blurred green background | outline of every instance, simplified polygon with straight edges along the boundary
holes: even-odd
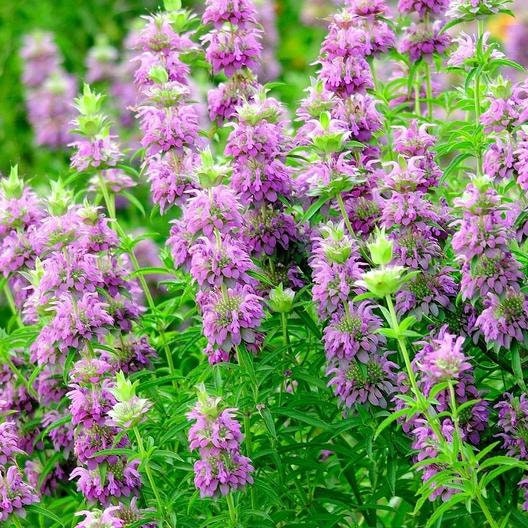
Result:
[[[20,81],[22,65],[19,53],[23,35],[38,28],[53,32],[57,43],[65,59],[65,68],[76,75],[81,83],[84,75],[86,54],[99,34],[105,34],[112,45],[121,48],[123,38],[136,18],[156,10],[161,2],[156,0],[0,0],[0,172],[5,174],[12,164],[19,163],[23,175],[38,176],[63,170],[66,166],[64,153],[34,147],[32,131],[26,119],[24,100],[24,89]],[[278,80],[284,83],[274,89],[285,102],[292,104],[301,97],[303,88],[309,84],[309,77],[315,69],[311,64],[316,58],[324,30],[321,26],[305,25],[301,19],[301,13],[325,14],[320,10],[321,0],[308,2],[308,9],[301,0],[261,0],[276,12],[279,37],[277,56],[282,65],[282,74]],[[185,7],[201,9],[204,1],[183,1]]]

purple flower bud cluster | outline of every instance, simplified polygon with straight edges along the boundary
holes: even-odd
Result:
[[[427,60],[436,54],[443,54],[449,47],[451,43],[451,37],[446,33],[442,33],[443,21],[437,20],[432,23],[425,21],[411,24],[404,35],[400,43],[399,52],[407,54],[412,62],[417,62],[423,59]]]
[[[514,397],[512,394],[506,393],[503,400],[498,403],[495,407],[498,412],[498,425],[501,431],[497,436],[501,438],[503,443],[502,446],[506,451],[508,455],[523,460],[528,460],[528,438],[526,432],[528,429],[528,397],[525,392],[518,397]],[[520,490],[524,492],[525,500],[523,507],[528,512],[528,479],[526,477],[518,483]]]
[[[39,502],[40,498],[33,486],[23,481],[23,477],[16,463],[15,456],[25,453],[20,448],[21,440],[15,422],[10,421],[0,422],[0,521],[5,522],[13,514],[21,517],[25,516],[24,507],[34,503]]]
[[[472,365],[462,349],[466,338],[450,334],[443,326],[438,333],[425,341],[413,360],[412,367],[416,375],[419,389],[425,396],[429,395],[437,383],[446,382],[453,384],[454,399],[457,407],[469,401],[474,402],[459,416],[458,429],[462,440],[476,446],[480,443],[482,434],[488,426],[489,406],[476,386]],[[436,458],[443,449],[443,444],[452,442],[455,426],[451,418],[441,418],[440,423],[441,438],[440,439],[422,415],[416,415],[403,423],[403,428],[411,437],[413,441],[412,448],[418,451],[415,459],[421,463],[422,479],[425,483],[443,468],[442,464],[434,462],[427,464],[427,460]],[[441,413],[451,410],[451,397],[448,389],[443,389],[435,395],[434,412]],[[445,501],[456,491],[452,488],[437,484],[430,484],[435,488],[430,497],[431,501],[439,496]],[[400,376],[400,390],[404,393],[409,390],[405,373]],[[396,408],[403,408],[404,402],[396,397]]]
[[[189,77],[189,68],[181,59],[181,53],[195,48],[188,34],[180,35],[173,30],[168,14],[161,12],[153,16],[146,17],[146,24],[131,46],[140,53],[132,59],[138,65],[134,77],[139,103],[136,107],[136,116],[139,120],[142,137],[141,144],[145,149],[144,169],[151,186],[151,195],[154,202],[158,204],[162,213],[173,205],[181,205],[186,201],[189,191],[196,188],[194,173],[197,166],[196,149],[203,145],[198,134],[200,115],[198,105],[191,102],[194,95]]]
[[[70,130],[70,122],[74,114],[73,103],[77,88],[75,79],[63,69],[60,54],[51,34],[42,32],[36,32],[25,37],[21,55],[24,61],[23,81],[26,87],[26,102],[29,120],[35,132],[35,141],[37,145],[58,148],[64,147],[71,139]]]
[[[483,296],[484,308],[475,322],[475,340],[481,333],[486,343],[492,345],[509,349],[514,341],[524,342],[528,323],[526,315],[527,300],[525,294],[520,291],[522,276],[520,265],[509,250],[509,241],[513,235],[511,221],[504,213],[504,207],[497,192],[490,185],[486,179],[477,186],[473,184],[468,185],[462,198],[456,200],[455,204],[463,210],[462,218],[454,223],[459,227],[452,240],[452,244],[462,262],[461,291],[463,298],[474,300]]]
[[[156,528],[155,523],[144,523],[139,525],[135,524],[142,520],[143,516],[143,510],[139,509],[137,505],[137,500],[135,496],[128,505],[120,504],[116,506],[112,505],[107,507],[103,510],[80,511],[76,515],[84,517],[84,520],[77,524],[75,528],[91,528],[95,527],[108,528],[126,528],[131,525],[138,526],[141,528]]]
[[[250,459],[241,454],[241,445],[243,438],[238,421],[234,417],[235,409],[230,408],[222,409],[220,399],[201,395],[200,400],[187,416],[189,420],[195,421],[188,433],[190,451],[197,450],[201,458],[194,463],[195,478],[194,482],[202,497],[211,497],[224,495],[253,483],[252,474],[254,470]]]

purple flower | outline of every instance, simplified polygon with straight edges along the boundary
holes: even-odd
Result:
[[[432,264],[442,257],[442,250],[436,238],[429,227],[424,225],[416,225],[406,229],[400,229],[391,233],[390,238],[394,239],[394,263],[403,266],[415,269],[419,269],[428,270]]]
[[[172,149],[181,150],[185,148],[192,148],[201,142],[198,137],[199,125],[198,114],[194,105],[186,104],[180,104],[166,108],[157,108],[153,106],[144,105],[139,107],[137,114],[140,120],[140,126],[143,133],[141,144],[146,148],[149,155],[157,154],[159,152],[166,152]]]
[[[24,518],[24,507],[37,502],[40,500],[34,488],[23,482],[20,470],[15,466],[11,466],[7,468],[0,467],[0,521],[4,522],[8,519],[9,515],[13,513]]]
[[[70,405],[71,419],[73,425],[83,424],[86,428],[95,425],[104,425],[106,421],[108,412],[114,405],[115,399],[111,392],[110,380],[105,380],[101,387],[82,387],[72,383],[72,389],[66,394],[71,401]]]
[[[476,35],[469,35],[461,31],[460,35],[453,41],[459,45],[452,54],[447,62],[448,66],[461,67],[468,65],[476,56],[477,43]],[[487,32],[483,34],[481,45],[484,52],[488,50],[489,46],[488,42],[490,34]],[[495,49],[491,53],[491,58],[497,59],[504,58],[504,54]]]
[[[518,174],[517,179],[517,183],[523,191],[528,191],[528,134],[520,129],[516,134],[517,148],[514,153],[515,159],[515,163],[514,167]]]
[[[510,141],[503,141],[499,138],[497,138],[494,143],[492,143],[484,155],[483,164],[484,172],[489,178],[497,180],[510,179],[514,173],[514,165],[516,160],[514,154],[514,148]]]
[[[256,343],[256,330],[259,326],[264,316],[262,304],[262,298],[255,294],[250,286],[237,284],[225,291],[213,291],[202,293],[199,302],[203,315],[203,332],[211,344],[216,345],[225,350],[229,350],[234,346],[240,345],[242,342],[250,344]]]
[[[114,341],[111,351],[105,349],[101,351],[101,359],[110,364],[113,372],[123,371],[126,374],[136,372],[151,366],[151,362],[157,355],[156,351],[150,344],[146,336],[136,337],[133,335],[125,335]]]
[[[256,11],[252,1],[250,0],[206,0],[206,7],[202,17],[203,24],[212,24],[219,29],[227,22],[236,26],[243,27],[247,25],[252,25],[255,23]]]
[[[230,120],[235,114],[238,107],[242,105],[245,101],[251,101],[258,88],[257,82],[253,79],[252,75],[243,71],[232,76],[225,82],[208,91],[208,109],[210,119],[220,124],[225,121]]]
[[[383,16],[387,14],[388,9],[385,0],[348,0],[347,5],[351,12],[356,15],[362,17],[372,17]]]
[[[55,316],[50,323],[44,327],[31,347],[32,355],[40,365],[48,363],[55,363],[61,356],[65,355],[70,347],[79,348],[88,340],[96,339],[101,340],[108,328],[114,321],[107,311],[109,305],[100,301],[97,293],[84,293],[80,299],[74,299],[70,294],[65,294],[60,297],[55,306]]]
[[[109,45],[105,38],[98,38],[94,46],[88,51],[86,61],[86,67],[87,71],[86,76],[86,81],[90,84],[103,81],[101,82],[112,80],[116,72],[118,53],[117,49]]]
[[[239,449],[243,439],[239,423],[234,417],[235,409],[230,408],[222,410],[218,409],[219,399],[210,398],[205,402],[199,402],[187,416],[188,420],[195,420],[188,433],[189,446],[190,450],[197,450],[212,449],[232,451]]]
[[[440,33],[442,25],[441,21],[436,21],[431,25],[426,25],[425,23],[413,24],[407,29],[400,45],[400,52],[409,54],[411,61],[416,62],[423,58],[428,58],[435,54],[442,54],[449,46],[451,42],[450,36],[446,33]]]
[[[410,311],[420,321],[424,315],[437,317],[441,309],[448,310],[452,309],[452,304],[458,290],[456,284],[451,275],[452,270],[448,266],[437,270],[427,271],[421,271],[414,277],[404,285],[396,295],[396,309],[399,314],[408,314]]]
[[[23,452],[19,447],[19,436],[15,422],[7,421],[0,424],[0,465],[5,465],[10,461],[18,454],[22,454]]]
[[[233,452],[218,451],[213,449],[207,454],[204,453],[202,458],[194,463],[194,468],[195,476],[194,481],[196,486],[199,490],[202,498],[226,495],[232,490],[236,490],[253,483],[253,479],[251,475],[254,470],[250,459],[235,451]]]
[[[26,101],[29,119],[35,132],[35,143],[39,146],[47,146],[53,148],[64,148],[72,139],[70,124],[75,113],[73,104],[77,89],[75,77],[66,74],[62,69],[58,69],[48,77],[41,86],[28,92]]]
[[[93,470],[105,462],[111,464],[115,464],[119,462],[118,455],[95,455],[100,451],[117,448],[124,448],[130,445],[126,436],[117,437],[119,430],[115,427],[108,425],[94,423],[90,426],[77,427],[75,432],[74,453],[78,461],[82,464],[86,464],[89,470]]]
[[[321,68],[319,76],[323,81],[326,89],[341,96],[347,96],[356,93],[363,93],[368,89],[372,89],[374,84],[369,65],[363,56],[359,55],[353,55],[345,57],[325,58],[320,59]]]
[[[365,142],[370,140],[373,134],[381,128],[382,124],[382,119],[380,114],[376,108],[376,101],[368,95],[360,94],[354,94],[343,100],[339,100],[332,110],[332,116],[336,119],[346,124],[351,133],[350,139]]]
[[[330,324],[325,328],[323,339],[327,360],[338,359],[351,360],[355,358],[364,363],[368,362],[370,355],[375,354],[385,343],[385,338],[376,332],[381,326],[381,319],[372,313],[372,306],[367,302],[361,302],[357,306],[349,302],[344,313],[333,314]]]
[[[243,439],[239,423],[234,417],[235,409],[220,409],[220,398],[212,398],[202,391],[199,396],[199,401],[187,417],[195,422],[190,428],[188,436],[190,449],[199,451],[201,458],[194,464],[195,478],[195,485],[200,491],[201,497],[224,495],[233,489],[237,489],[253,482],[251,474],[254,470],[249,459],[240,454],[240,445]]]
[[[368,402],[375,406],[386,408],[391,395],[396,392],[396,375],[394,371],[399,366],[387,359],[387,355],[373,354],[366,363],[352,359],[351,361],[343,360],[329,364],[326,374],[331,378],[328,385],[332,387],[335,395],[340,399],[344,406],[349,408],[358,403],[363,404]]]
[[[76,528],[91,528],[95,527],[100,528],[123,528],[126,526],[124,520],[115,517],[115,512],[117,508],[115,506],[111,506],[102,511],[98,510],[90,511],[80,511],[75,514],[81,516],[85,517],[83,521],[79,522],[76,526]]]
[[[231,187],[238,193],[243,204],[254,203],[258,205],[267,202],[276,202],[280,196],[289,196],[291,188],[290,170],[284,163],[278,159],[274,159],[270,161],[261,161],[257,158],[250,158],[240,163],[236,163],[231,180]]]
[[[195,177],[196,170],[199,164],[199,159],[197,155],[191,152],[180,152],[172,150],[163,154],[159,154],[148,158],[146,162],[146,168],[145,172],[151,185],[151,192],[153,201],[160,206],[160,212],[163,213],[165,209],[173,205],[180,205],[186,201],[189,196],[189,191],[197,188],[197,183]]]
[[[409,13],[417,12],[422,19],[427,13],[438,15],[444,14],[449,6],[450,0],[399,0],[398,5],[398,10]]]
[[[208,237],[214,237],[215,230],[223,234],[229,234],[231,230],[240,227],[243,223],[243,219],[241,215],[241,206],[234,193],[229,187],[223,185],[219,185],[208,189],[197,191],[188,201],[184,214],[183,220],[187,231],[194,235],[204,235]]]
[[[394,143],[394,150],[399,153],[409,158],[416,156],[425,156],[432,147],[436,144],[437,138],[428,133],[427,129],[430,125],[426,123],[419,125],[417,120],[412,120],[408,126],[395,126]]]
[[[483,255],[476,259],[474,263],[464,262],[462,269],[462,276],[460,285],[463,300],[470,299],[483,298],[490,294],[501,295],[508,290],[519,290],[519,285],[523,278],[519,263],[513,257],[510,253],[505,251],[494,257],[490,257]]]
[[[515,110],[510,102],[504,99],[490,99],[490,105],[487,111],[482,114],[480,120],[484,127],[485,132],[489,133],[492,132],[499,132],[511,126],[517,118]]]
[[[55,426],[47,433],[52,442],[54,449],[58,452],[64,452],[66,456],[70,452],[73,445],[73,424],[69,421],[58,426]],[[61,413],[55,410],[50,410],[42,417],[42,426],[46,428],[51,425],[68,416],[66,413]]]
[[[280,249],[287,250],[290,246],[292,242],[298,239],[298,231],[294,219],[291,215],[276,208],[269,204],[253,210],[246,213],[245,220],[246,224],[242,232],[243,239],[251,251],[251,256],[271,255]]]
[[[223,29],[215,29],[201,39],[206,46],[206,59],[211,65],[214,74],[224,71],[227,77],[231,77],[237,72],[243,68],[247,68],[254,71],[257,68],[260,55],[262,51],[262,45],[260,41],[261,31],[255,27],[238,27],[232,30]]]
[[[518,398],[506,392],[504,400],[498,403],[495,407],[498,411],[498,425],[502,431],[498,436],[502,438],[503,442],[503,446],[507,451],[508,455],[518,457],[522,459],[528,459],[528,440],[526,437],[526,431],[528,428],[528,396],[522,393]]]
[[[71,159],[71,166],[79,171],[83,171],[92,168],[102,168],[112,167],[116,165],[122,156],[118,145],[115,141],[115,136],[108,135],[106,136],[98,136],[88,139],[82,139],[69,144],[68,146],[75,148],[77,150]]]
[[[139,461],[135,460],[128,462],[120,458],[116,463],[107,465],[106,476],[104,482],[99,471],[78,467],[71,472],[70,479],[78,478],[77,485],[78,490],[85,496],[88,501],[98,502],[105,506],[109,504],[112,497],[118,498],[123,497],[127,497],[136,493],[141,484],[141,479],[138,471]]]
[[[425,354],[421,355],[418,366],[423,373],[433,384],[446,380],[458,379],[463,372],[472,368],[463,351],[464,337],[457,337],[445,331],[440,338],[433,340],[432,345]]]
[[[487,344],[491,344],[508,349],[511,347],[513,340],[524,344],[526,333],[528,330],[528,301],[524,293],[510,289],[500,298],[493,294],[489,294],[486,308],[477,319],[475,325],[482,333]]]
[[[229,287],[233,287],[237,284],[244,284],[255,285],[255,280],[248,275],[248,271],[255,269],[254,265],[246,251],[229,236],[225,236],[220,244],[205,237],[199,239],[190,251],[191,256],[190,273],[201,287],[210,288],[219,287],[223,284]]]
[[[45,215],[40,200],[34,192],[27,188],[23,188],[19,196],[10,196],[0,189],[0,236],[8,235],[13,230],[26,230],[33,225],[38,225]],[[8,179],[0,180],[0,184],[3,182],[8,183]]]
[[[173,30],[171,25],[171,21],[168,13],[161,12],[155,15],[142,17],[147,21],[144,27],[139,34],[137,40],[135,47],[162,55],[169,55],[170,52],[177,51],[181,51],[193,48],[193,43],[187,35],[180,35]]]
[[[23,83],[30,88],[35,88],[39,86],[54,72],[60,67],[59,51],[54,41],[54,36],[50,33],[38,31],[24,36],[23,46],[21,50],[20,54],[24,61]]]

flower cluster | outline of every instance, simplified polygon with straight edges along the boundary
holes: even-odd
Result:
[[[38,31],[26,36],[21,54],[24,61],[23,81],[26,87],[26,101],[28,116],[35,133],[35,141],[37,145],[55,148],[62,148],[71,140],[70,123],[74,113],[72,104],[77,90],[75,78],[69,74],[63,69],[61,56],[51,34]]]
[[[187,417],[196,422],[191,426],[188,436],[190,450],[198,450],[200,457],[194,464],[195,477],[194,482],[202,497],[210,497],[224,495],[253,483],[252,474],[254,470],[250,459],[242,454],[240,450],[243,439],[239,424],[233,416],[237,409],[227,408],[222,408],[220,399],[210,397],[202,390],[199,395],[199,401]]]

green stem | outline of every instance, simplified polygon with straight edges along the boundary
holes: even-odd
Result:
[[[432,120],[433,116],[433,94],[432,90],[431,71],[430,64],[426,61],[424,61],[426,88],[427,110],[429,120]]]
[[[246,450],[247,457],[251,459],[252,457],[252,444],[251,425],[250,414],[246,412],[243,417],[244,423],[245,442]],[[253,510],[255,509],[255,505],[254,486],[250,486],[250,491],[251,505]]]
[[[427,403],[427,401],[418,386],[415,374],[411,364],[410,357],[407,348],[405,339],[400,333],[399,324],[393,302],[391,296],[387,295],[385,299],[387,304],[390,316],[389,324],[391,328],[396,334],[396,338],[401,354],[403,358],[411,387],[411,389],[422,412],[440,444],[445,447],[447,443],[443,434],[442,435],[440,424],[435,412]]]
[[[354,237],[355,234],[346,210],[343,199],[341,193],[336,196],[336,198],[339,209],[350,236]]]
[[[31,385],[29,381],[19,370],[16,366],[11,359],[7,353],[5,360],[7,364],[10,369],[24,386],[32,398],[38,401],[39,397],[36,391]]]
[[[156,313],[156,306],[148,285],[144,276],[140,271],[141,268],[133,249],[127,252],[131,261],[133,269],[137,276],[145,296],[147,303],[152,314],[157,320]],[[110,217],[113,221],[120,238],[125,238],[126,234],[117,219],[115,209],[115,203],[114,196],[109,193],[105,182],[101,174],[99,174],[99,181],[102,194]],[[177,391],[176,373],[173,358],[165,336],[165,330],[160,322],[157,327],[164,351],[172,380],[172,386]]]
[[[6,279],[5,281],[4,288],[3,288],[6,299],[7,299],[8,305],[12,313],[16,320],[18,328],[24,326],[19,314],[10,288]]]
[[[142,463],[144,466],[148,481],[153,492],[157,503],[160,515],[164,520],[165,516],[165,511],[163,503],[161,497],[150,468],[149,462],[146,456],[146,452],[144,446],[143,440],[139,431],[137,427],[134,427],[133,430],[138,446],[138,448]]]
[[[477,495],[477,501],[485,516],[487,520],[490,527],[491,528],[499,528],[499,526],[495,521],[483,498],[479,492]]]
[[[230,523],[232,528],[236,528],[238,524],[238,513],[234,503],[234,501],[232,493],[228,493],[226,496],[226,500],[228,508],[230,520]]]
[[[481,125],[480,121],[481,113],[481,76],[478,72],[475,74],[474,95],[474,103],[475,119],[476,129],[479,129]],[[479,52],[482,45],[481,40],[484,33],[484,23],[482,19],[477,20],[477,44],[479,48]],[[482,151],[480,149],[476,152],[477,170],[477,176],[481,176],[483,173],[483,168]]]
[[[418,82],[415,82],[414,89],[415,114],[418,116],[421,116],[420,95],[420,87]]]
[[[286,352],[288,356],[290,356],[291,350],[291,346],[287,323],[287,314],[283,312],[281,314],[281,322],[283,339]]]
[[[11,518],[11,520],[13,524],[16,528],[22,528],[22,524],[21,524],[20,520],[16,514],[13,514]]]

